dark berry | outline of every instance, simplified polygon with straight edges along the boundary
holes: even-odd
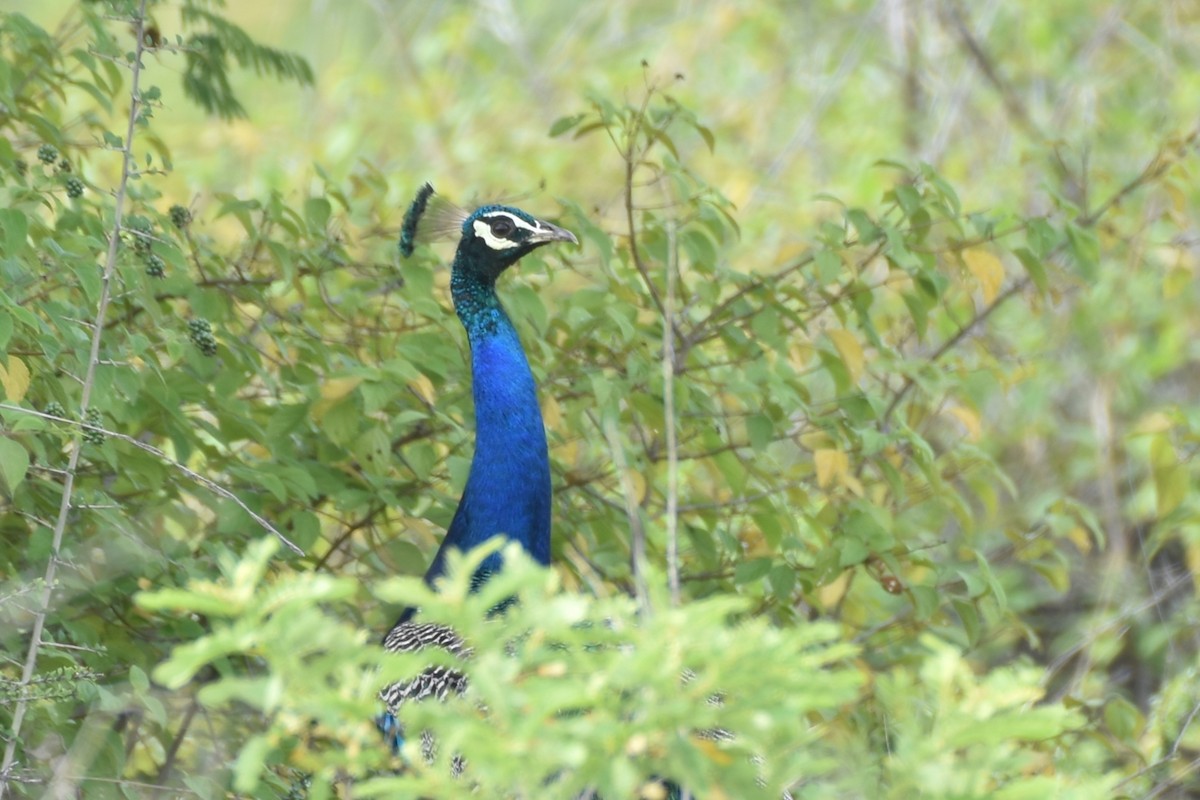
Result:
[[[85,186],[82,180],[76,177],[72,176],[66,179],[65,184],[67,196],[71,198],[80,198],[84,192]]]
[[[190,339],[203,355],[210,357],[216,354],[218,346],[211,324],[205,319],[193,319],[188,322],[188,331]]]
[[[147,275],[154,278],[162,278],[165,274],[165,263],[161,257],[155,254],[149,254],[145,261],[146,266],[145,269]]]
[[[151,252],[151,238],[153,234],[153,227],[150,221],[144,217],[134,215],[127,218],[124,222],[124,226],[132,241],[132,245],[135,253],[144,256]]]
[[[43,163],[48,165],[53,164],[59,159],[59,154],[56,148],[49,144],[43,144],[38,148],[37,155],[38,159]]]
[[[205,333],[212,334],[212,325],[205,319],[196,318],[188,321],[187,326],[189,331],[189,335],[195,335]]]
[[[97,445],[103,444],[105,440],[105,435],[103,431],[94,429],[103,426],[103,418],[99,409],[94,407],[89,407],[85,414],[84,420],[87,425],[95,426],[92,428],[85,428],[83,432],[83,437],[84,441],[90,444]]]
[[[69,173],[73,170],[70,163],[65,157],[59,160],[57,167],[60,172]]]
[[[171,206],[169,210],[169,215],[173,225],[177,228],[181,229],[186,228],[191,221],[192,217],[190,210],[180,205],[176,204]]]

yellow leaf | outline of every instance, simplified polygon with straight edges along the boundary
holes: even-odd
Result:
[[[719,765],[725,766],[732,762],[732,756],[711,740],[698,738],[693,740],[695,747],[699,750],[711,761]]]
[[[314,404],[311,413],[312,418],[319,423],[328,411],[338,404],[341,400],[356,388],[362,381],[362,377],[343,377],[326,380],[320,386],[321,399]]]
[[[966,266],[979,284],[984,302],[990,304],[997,295],[1005,277],[1005,270],[1000,260],[993,254],[980,248],[973,248],[963,252],[962,256]]]
[[[329,379],[321,384],[320,393],[322,399],[332,401],[339,400],[347,395],[357,387],[363,380],[361,377],[354,376],[350,377],[345,377]]]
[[[25,395],[30,385],[31,377],[29,370],[21,359],[15,356],[9,356],[7,369],[3,364],[0,364],[0,384],[4,388],[6,398],[13,403],[19,403]]]
[[[849,460],[847,454],[835,449],[820,449],[813,452],[814,464],[819,488],[828,488],[834,480],[844,483],[849,471]]]
[[[851,382],[857,382],[863,371],[865,360],[862,347],[857,338],[851,331],[843,329],[833,329],[826,332],[838,351],[850,374]]]
[[[631,469],[626,471],[626,476],[628,480],[627,486],[632,493],[634,502],[639,505],[645,501],[647,489],[647,483],[644,476],[640,472]]]
[[[257,459],[265,460],[271,458],[271,451],[265,446],[258,442],[251,442],[246,445],[244,452],[247,455]]]
[[[562,418],[560,405],[555,397],[547,395],[542,402],[542,414],[545,427],[549,430],[556,430],[560,428]]]
[[[420,373],[409,385],[413,392],[425,403],[432,406],[436,399],[436,395],[433,383],[426,375]]]
[[[974,410],[960,406],[954,406],[947,409],[948,413],[958,419],[966,429],[967,435],[967,439],[972,442],[979,441],[981,433],[981,422],[979,416]]]
[[[1163,282],[1163,293],[1164,299],[1174,299],[1186,291],[1190,290],[1194,285],[1195,277],[1190,269],[1179,267],[1175,267],[1169,270]]]
[[[1188,205],[1188,199],[1187,195],[1180,186],[1173,181],[1165,181],[1161,185],[1171,200],[1173,209],[1179,214],[1186,214]]]
[[[813,358],[815,351],[810,342],[804,341],[794,341],[789,347],[788,355],[791,365],[797,369],[802,370],[806,368]]]
[[[1132,435],[1142,435],[1166,432],[1173,428],[1175,424],[1171,417],[1166,413],[1162,411],[1155,411],[1141,417],[1134,425],[1132,431]]]
[[[1066,538],[1075,545],[1079,552],[1086,555],[1092,551],[1092,541],[1090,533],[1084,527],[1076,525],[1066,533]]]
[[[1176,449],[1168,437],[1158,433],[1151,441],[1150,456],[1153,476],[1156,492],[1157,515],[1161,520],[1177,508],[1187,496],[1189,485],[1189,476],[1186,467],[1181,464]]]
[[[578,439],[571,438],[553,445],[554,461],[567,466],[569,474],[571,467],[578,465],[580,453],[580,444]],[[572,476],[568,474],[569,481]]]
[[[1194,593],[1200,593],[1200,542],[1193,541],[1186,546],[1185,551],[1185,560],[1190,572],[1193,576],[1193,589]]]
[[[853,575],[853,571],[847,569],[831,582],[817,589],[818,603],[827,608],[832,608],[838,605],[849,588],[851,575]]]
[[[828,447],[833,443],[832,437],[827,432],[819,430],[816,430],[801,434],[796,438],[800,445],[806,449],[814,451]]]

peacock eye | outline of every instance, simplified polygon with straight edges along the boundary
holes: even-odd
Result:
[[[489,222],[492,234],[500,238],[506,238],[514,231],[514,226],[511,220],[501,217]]]

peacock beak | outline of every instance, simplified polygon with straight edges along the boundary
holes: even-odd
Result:
[[[571,232],[547,222],[538,219],[537,224],[537,230],[530,234],[526,241],[539,244],[560,241],[569,242],[575,244],[579,243],[577,237]]]

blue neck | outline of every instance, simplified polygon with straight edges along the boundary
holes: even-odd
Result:
[[[546,439],[534,379],[516,332],[495,293],[495,280],[463,268],[461,252],[455,259],[451,281],[455,309],[469,336],[476,425],[476,446],[468,480],[449,531],[426,575],[429,582],[444,573],[446,553],[452,548],[467,551],[500,533],[517,542],[539,563],[550,564],[550,476]],[[498,553],[483,563],[476,580],[481,580],[501,566]]]

